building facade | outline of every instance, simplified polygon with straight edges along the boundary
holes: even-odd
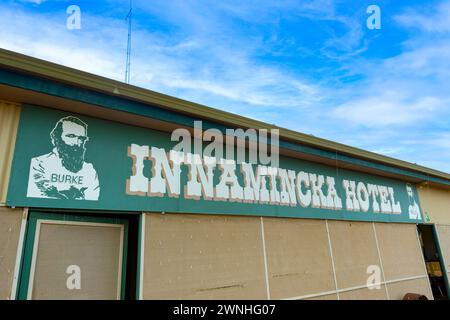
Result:
[[[450,255],[449,175],[445,173],[274,126],[8,51],[0,49],[0,299],[402,299],[406,293],[415,293],[438,299],[447,298]],[[269,150],[280,150],[276,159]]]

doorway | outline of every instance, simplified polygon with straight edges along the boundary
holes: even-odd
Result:
[[[419,237],[428,274],[433,295],[435,300],[448,300],[448,296],[445,273],[443,272],[442,265],[442,260],[437,243],[437,239],[435,233],[434,226],[429,224],[422,224],[418,225],[418,229]]]
[[[133,298],[136,286],[136,253],[137,249],[135,233],[136,223],[135,215],[115,215],[111,214],[101,216],[84,213],[79,214],[44,212],[30,212],[28,219],[17,299],[75,299],[79,300],[98,299],[116,300]]]

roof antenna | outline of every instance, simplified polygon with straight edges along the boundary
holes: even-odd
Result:
[[[130,73],[131,53],[131,33],[132,13],[132,0],[130,0],[130,8],[128,13],[126,17],[126,20],[128,20],[128,32],[127,49],[126,64],[125,79],[125,83],[129,84],[130,82]]]

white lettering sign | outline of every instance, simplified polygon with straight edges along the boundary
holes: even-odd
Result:
[[[127,181],[126,192],[131,195],[158,197],[168,196],[178,198],[181,193],[181,177],[182,165],[186,165],[187,181],[184,187],[184,198],[198,200],[238,202],[276,205],[281,206],[298,206],[334,210],[343,210],[366,213],[371,209],[373,213],[392,214],[402,214],[400,202],[396,201],[393,188],[385,185],[379,185],[346,179],[342,179],[342,189],[345,194],[339,195],[337,190],[335,177],[302,171],[298,172],[281,168],[270,167],[243,162],[239,163],[233,160],[207,156],[172,150],[168,152],[161,148],[132,144],[128,149],[128,156],[133,159],[132,174]],[[416,209],[412,201],[409,214],[416,219]],[[152,161],[151,169],[144,173],[146,167],[150,168],[149,164],[145,165],[145,161]],[[220,173],[215,182],[214,174],[217,169]],[[411,187],[407,187],[408,193],[412,194]]]

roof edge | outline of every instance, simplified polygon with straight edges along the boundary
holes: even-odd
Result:
[[[217,109],[132,85],[65,66],[0,48],[0,65],[9,68],[47,78],[75,86],[102,92],[107,94],[154,105],[185,114],[243,128],[251,128],[280,129],[280,139],[285,139],[295,143],[306,144],[321,149],[330,150],[356,157],[369,160],[436,177],[450,181],[450,174],[423,166],[347,145],[284,128]]]

